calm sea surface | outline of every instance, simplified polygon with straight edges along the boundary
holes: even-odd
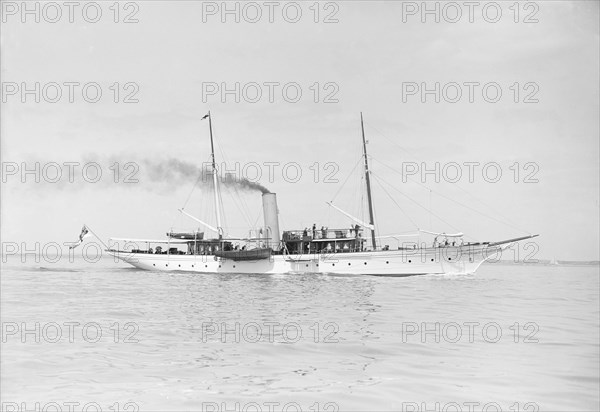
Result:
[[[232,410],[293,411],[456,410],[571,411],[599,410],[599,267],[483,265],[476,275],[396,278],[307,275],[214,275],[170,274],[136,270],[106,259],[98,263],[19,263],[10,260],[2,266],[1,289],[2,346],[1,392],[3,411],[15,403],[33,410],[37,401],[42,409],[51,402],[80,404],[73,409],[99,405],[102,410]]]

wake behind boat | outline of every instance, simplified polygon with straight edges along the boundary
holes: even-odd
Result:
[[[464,242],[463,233],[451,234],[420,231],[435,236],[431,245],[416,245],[391,249],[386,245],[378,245],[375,227],[369,165],[363,119],[361,113],[362,152],[369,216],[368,222],[358,219],[329,202],[330,206],[346,216],[353,222],[352,229],[339,229],[319,228],[280,231],[276,193],[266,192],[262,194],[264,227],[253,237],[235,238],[225,236],[221,220],[219,182],[215,156],[210,112],[203,118],[208,118],[211,145],[212,181],[214,192],[216,227],[180,209],[180,212],[199,223],[217,236],[205,239],[204,232],[168,232],[167,239],[157,240],[112,238],[108,253],[138,268],[149,270],[214,273],[275,274],[300,273],[362,274],[370,275],[403,276],[426,274],[456,274],[473,273],[486,260],[495,258],[504,249],[519,241],[537,236],[530,235],[497,242]]]

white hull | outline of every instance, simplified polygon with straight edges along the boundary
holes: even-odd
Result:
[[[471,245],[459,247],[449,247],[406,250],[306,255],[274,255],[269,259],[253,261],[235,261],[216,257],[212,255],[177,255],[134,253],[118,251],[109,251],[110,254],[140,269],[159,271],[180,271],[200,273],[272,274],[313,273],[400,276],[427,274],[457,274],[474,273],[485,260],[494,259],[506,246]]]

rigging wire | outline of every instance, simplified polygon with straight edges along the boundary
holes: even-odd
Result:
[[[221,186],[233,201],[233,203],[248,226],[252,228],[256,228],[256,222],[253,226],[252,222],[253,218],[250,214],[248,205],[245,198],[242,195],[236,184],[229,188],[226,184]],[[217,148],[225,165],[229,163],[228,158],[218,140],[215,141]],[[224,210],[223,199],[220,190],[220,202],[224,225],[225,227],[227,222]],[[237,180],[240,176],[234,176]],[[225,174],[224,179],[228,178]]]
[[[387,190],[383,186],[379,180],[378,176],[374,176],[376,181],[383,191],[387,194],[390,199],[400,210],[408,219],[413,225],[416,229],[419,229],[419,227],[410,217],[395,200]]]
[[[431,213],[437,218],[441,221],[457,231],[461,231],[460,230],[439,216],[431,211],[409,196],[398,189],[382,178],[376,175],[376,179],[380,180],[385,183],[400,194],[408,199],[423,209],[430,212]]]
[[[431,188],[424,184],[418,181],[413,179],[409,176],[407,176],[412,182],[417,184],[431,192],[435,192],[437,195],[457,204],[481,215],[502,224],[517,230],[521,232],[530,233],[514,225],[496,218],[487,214],[467,205],[449,197],[431,189]],[[401,172],[397,171],[396,169],[377,159],[373,159],[402,176],[403,176]],[[427,210],[431,213],[433,213],[431,210]]]
[[[384,134],[378,129],[377,128],[366,121],[364,122],[369,125],[369,127],[373,129],[388,141],[393,145],[399,148],[399,149],[412,156],[416,159],[418,159],[418,156],[399,145],[394,141],[392,139],[388,137]]]
[[[333,197],[331,201],[332,202],[333,202],[345,185],[349,179],[352,175],[354,171],[360,162],[361,162],[362,158],[359,158],[359,159],[354,166],[342,184],[338,190]]]
[[[183,210],[185,210],[192,196],[192,195],[198,186],[201,180],[203,180],[203,171],[201,170],[199,175],[196,179],[190,191],[181,208]],[[173,219],[171,226],[171,230],[172,229],[180,214],[176,214]]]
[[[467,208],[480,214],[483,216],[490,218],[497,222],[517,230],[531,235],[531,232],[525,230],[519,227],[510,219],[505,216],[466,190],[458,185],[454,186],[473,198],[491,211],[505,219],[504,222],[465,205],[437,192],[435,193],[462,206]],[[366,124],[393,145],[416,159],[419,159],[416,155],[398,144],[374,126],[365,121]],[[402,174],[390,166],[377,159],[373,159],[388,167],[397,173]],[[411,181],[415,182],[433,192],[432,189],[412,179]]]
[[[473,198],[473,199],[477,201],[494,213],[501,216],[502,218],[506,220],[506,222],[511,224],[507,226],[509,226],[523,232],[529,234],[527,235],[532,235],[532,233],[521,228],[518,228],[516,224],[510,219],[505,216],[484,202],[480,199],[476,198],[475,196],[458,185],[457,184],[457,188]]]
[[[258,223],[261,217],[261,211],[259,210],[257,214],[257,216],[255,220],[253,225],[251,227],[255,229],[258,227]]]
[[[184,203],[182,209],[186,209],[184,208],[187,207],[188,202],[189,202],[192,195],[198,185],[198,184],[203,178],[203,170],[201,170],[199,175],[195,182]]]
[[[432,214],[431,215],[432,207],[432,191],[430,188],[429,193],[429,207],[430,211],[429,218],[429,230],[432,231],[433,231],[432,222],[432,218],[431,220]]]
[[[381,233],[379,223],[378,225],[379,219],[377,218],[377,214],[374,201],[373,203],[372,201],[373,220],[373,224],[377,233]],[[376,241],[375,239],[375,244],[373,245],[374,251],[377,247]],[[373,174],[371,170],[369,172],[373,177]],[[372,193],[371,196],[372,198]]]
[[[222,196],[220,190],[218,194],[219,199],[219,203],[218,208],[219,206],[222,213],[221,212],[222,228],[221,226],[222,235],[225,236],[225,228],[229,227],[228,226],[227,221],[226,215],[225,217],[223,202]],[[229,232],[227,232],[227,235],[229,235]]]
[[[361,216],[361,211],[363,207],[362,203],[363,197],[362,173],[357,173],[357,175],[355,178],[356,182],[353,186],[353,191],[351,199],[353,203],[352,203],[355,208],[352,209],[353,212],[356,212],[355,216]]]
[[[234,185],[233,188],[225,187],[226,191],[230,196],[234,204],[246,222],[247,226],[251,226],[251,222],[247,207],[244,203],[242,197],[239,192],[239,189]],[[231,192],[235,192],[235,197]]]
[[[232,189],[230,191],[230,188],[226,188],[227,192],[235,202],[236,199],[239,203],[235,203],[238,210],[248,225],[254,227],[255,229],[256,225],[252,226],[252,222],[253,218],[250,214],[248,204],[244,196],[242,196],[239,189],[235,184]],[[230,164],[229,159],[225,153],[221,145],[216,141],[217,148],[225,164]],[[240,178],[244,178],[244,176],[235,176],[236,179]],[[231,192],[231,191],[235,192],[235,197]]]

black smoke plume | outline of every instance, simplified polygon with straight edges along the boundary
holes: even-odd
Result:
[[[140,169],[142,179],[154,182],[162,182],[172,184],[178,184],[198,180],[198,184],[205,184],[212,185],[213,180],[211,167],[203,168],[197,165],[177,159],[171,158],[163,161],[149,160],[143,160]],[[259,183],[253,182],[242,176],[238,176],[234,174],[229,173],[224,176],[219,176],[219,183],[227,187],[248,191],[257,191],[263,194],[271,192],[268,189]]]

